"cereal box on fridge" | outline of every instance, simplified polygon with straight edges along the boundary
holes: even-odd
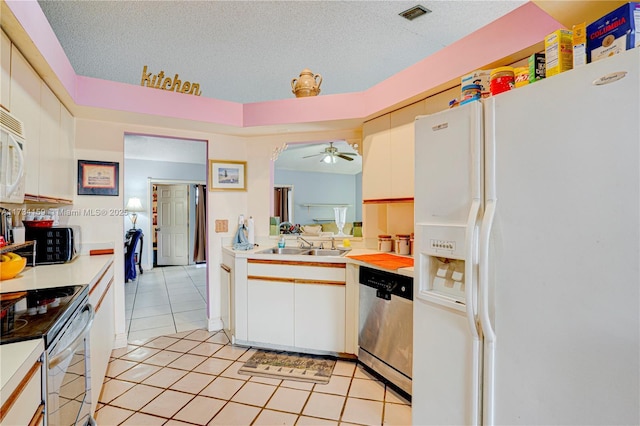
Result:
[[[587,62],[593,62],[611,56],[636,47],[640,44],[640,37],[637,36],[636,31],[640,23],[640,3],[636,2],[630,2],[613,11],[587,26]]]
[[[573,49],[572,30],[560,29],[550,34],[545,37],[546,78],[573,69]]]
[[[573,34],[573,69],[578,67],[586,64],[586,22],[584,22],[573,26],[572,30]]]

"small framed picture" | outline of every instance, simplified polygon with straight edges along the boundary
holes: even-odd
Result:
[[[115,196],[119,196],[119,163],[115,162],[109,162],[82,160],[78,160],[77,195],[94,195]]]
[[[210,191],[221,191],[225,190],[246,191],[246,162],[222,160],[209,160]]]

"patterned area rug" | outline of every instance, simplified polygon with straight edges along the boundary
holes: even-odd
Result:
[[[238,370],[238,374],[251,375],[280,379],[312,382],[325,384],[329,382],[331,375],[336,363],[335,359],[328,357],[289,352],[279,351],[269,351],[259,350]]]

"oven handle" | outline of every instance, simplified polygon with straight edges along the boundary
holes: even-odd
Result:
[[[89,311],[89,318],[86,324],[83,329],[75,339],[67,347],[62,350],[55,356],[48,361],[48,368],[50,369],[54,368],[61,362],[67,358],[73,353],[75,348],[79,343],[87,335],[91,328],[95,316],[94,307],[90,304],[88,302],[82,310],[82,312]]]

